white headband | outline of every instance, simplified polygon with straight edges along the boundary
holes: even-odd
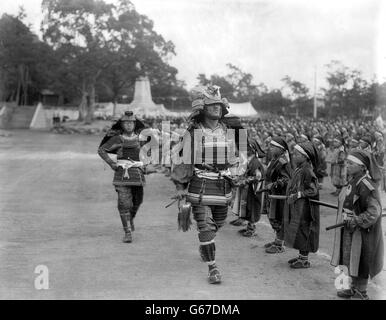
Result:
[[[347,160],[349,160],[356,164],[361,165],[365,167],[367,166],[358,158],[352,155],[348,155],[347,158]]]
[[[271,140],[270,143],[271,144],[284,150],[286,149],[281,145],[273,140]]]
[[[303,148],[299,145],[295,145],[294,148],[295,149],[297,150],[302,154],[307,157],[308,160],[309,158],[309,156],[308,155]]]
[[[303,134],[299,135],[303,138],[307,139],[308,141],[308,137],[305,135]]]

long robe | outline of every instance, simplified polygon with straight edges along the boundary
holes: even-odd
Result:
[[[239,186],[236,191],[235,201],[232,208],[233,213],[246,220],[252,223],[258,222],[260,220],[261,212],[262,193],[255,193],[261,186],[261,182],[257,181],[264,175],[264,168],[258,158],[254,157],[248,162],[247,170],[244,177],[245,178],[255,177],[255,180],[250,182],[244,186]]]
[[[358,276],[362,278],[374,277],[382,270],[383,266],[384,247],[381,220],[382,209],[378,191],[375,186],[374,182],[366,176],[362,177],[358,177],[350,182],[349,191],[344,202],[344,208],[354,211],[355,227],[351,228],[347,226],[341,229],[336,230],[336,239],[331,264],[335,266],[340,265],[346,265],[351,276]]]
[[[291,247],[300,251],[315,252],[318,250],[319,245],[320,219],[319,206],[311,204],[310,199],[319,200],[318,184],[317,179],[313,171],[312,165],[308,162],[305,162],[297,168],[296,168],[293,176],[288,185],[286,196],[300,192],[304,193],[304,197],[297,199],[294,203],[290,204],[286,201],[284,207],[284,238],[286,246]]]
[[[265,176],[266,184],[273,184],[268,194],[277,195],[285,195],[286,193],[287,186],[292,174],[292,170],[291,165],[284,155],[282,155],[276,159],[272,159],[268,165]],[[267,197],[268,212],[268,216],[271,224],[274,230],[278,232],[282,231],[284,201],[275,199],[270,199]]]

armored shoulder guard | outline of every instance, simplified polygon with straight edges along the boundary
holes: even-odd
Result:
[[[198,121],[193,120],[191,121],[190,121],[186,130],[189,132],[190,132],[195,129],[199,128],[199,126],[197,122]]]
[[[120,131],[119,130],[111,129],[110,130],[109,129],[103,138],[99,145],[99,148],[104,144],[111,138],[120,134]]]

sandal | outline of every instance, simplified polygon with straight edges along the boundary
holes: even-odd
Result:
[[[285,250],[283,246],[273,245],[271,246],[267,248],[266,248],[265,252],[270,254],[283,253]]]
[[[271,241],[273,242],[270,242],[264,245],[264,248],[268,248],[275,244],[275,241]]]
[[[132,241],[132,236],[131,232],[126,232],[125,235],[122,240],[124,243],[131,243]]]
[[[212,284],[217,284],[221,283],[221,275],[217,267],[212,268],[214,269],[209,270],[208,279],[209,283]]]
[[[298,259],[298,257],[288,260],[288,263],[291,264],[297,261]]]
[[[251,229],[247,230],[244,230],[246,231],[242,233],[242,236],[247,237],[252,237],[257,235],[255,230],[250,230]]]
[[[242,219],[240,218],[238,219],[232,223],[232,225],[237,226],[241,226],[245,224],[245,221]]]
[[[297,269],[306,268],[310,268],[310,266],[311,266],[309,261],[307,260],[297,259],[296,261],[291,264],[290,265],[291,268]]]
[[[360,291],[356,288],[353,289],[354,293],[351,297],[351,300],[370,300],[369,296],[368,296],[366,291]]]
[[[353,295],[354,297],[354,291],[351,287],[350,289],[348,289],[337,291],[337,296],[341,298],[345,298],[348,299],[352,297]]]
[[[237,218],[233,220],[229,222],[229,223],[233,225],[239,220],[241,219],[239,218]]]

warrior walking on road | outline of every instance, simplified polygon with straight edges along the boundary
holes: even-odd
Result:
[[[99,155],[114,171],[114,175],[113,184],[118,195],[118,209],[125,234],[122,242],[128,243],[132,242],[132,231],[134,231],[134,219],[140,206],[143,201],[143,187],[145,184],[144,171],[145,171],[143,162],[141,162],[139,157],[141,144],[139,138],[139,132],[144,128],[144,124],[134,116],[132,112],[128,111],[113,125],[102,141],[98,150]],[[117,162],[110,158],[108,153],[117,154]]]
[[[202,259],[209,265],[208,282],[214,284],[221,282],[221,275],[215,260],[215,237],[217,232],[225,223],[229,204],[231,200],[232,192],[229,176],[231,167],[237,164],[237,158],[232,156],[232,148],[234,154],[237,143],[237,131],[231,138],[227,129],[234,128],[224,116],[228,113],[228,104],[226,99],[222,99],[219,92],[219,87],[211,86],[207,87],[196,87],[192,92],[193,96],[191,121],[187,131],[177,146],[178,152],[174,152],[174,156],[183,156],[184,160],[177,165],[174,159],[171,177],[177,188],[177,196],[182,197],[186,196],[186,200],[191,203],[194,219],[197,223],[198,235],[200,245],[199,249]],[[239,121],[236,127],[241,128]],[[245,170],[247,160],[245,155]]]

